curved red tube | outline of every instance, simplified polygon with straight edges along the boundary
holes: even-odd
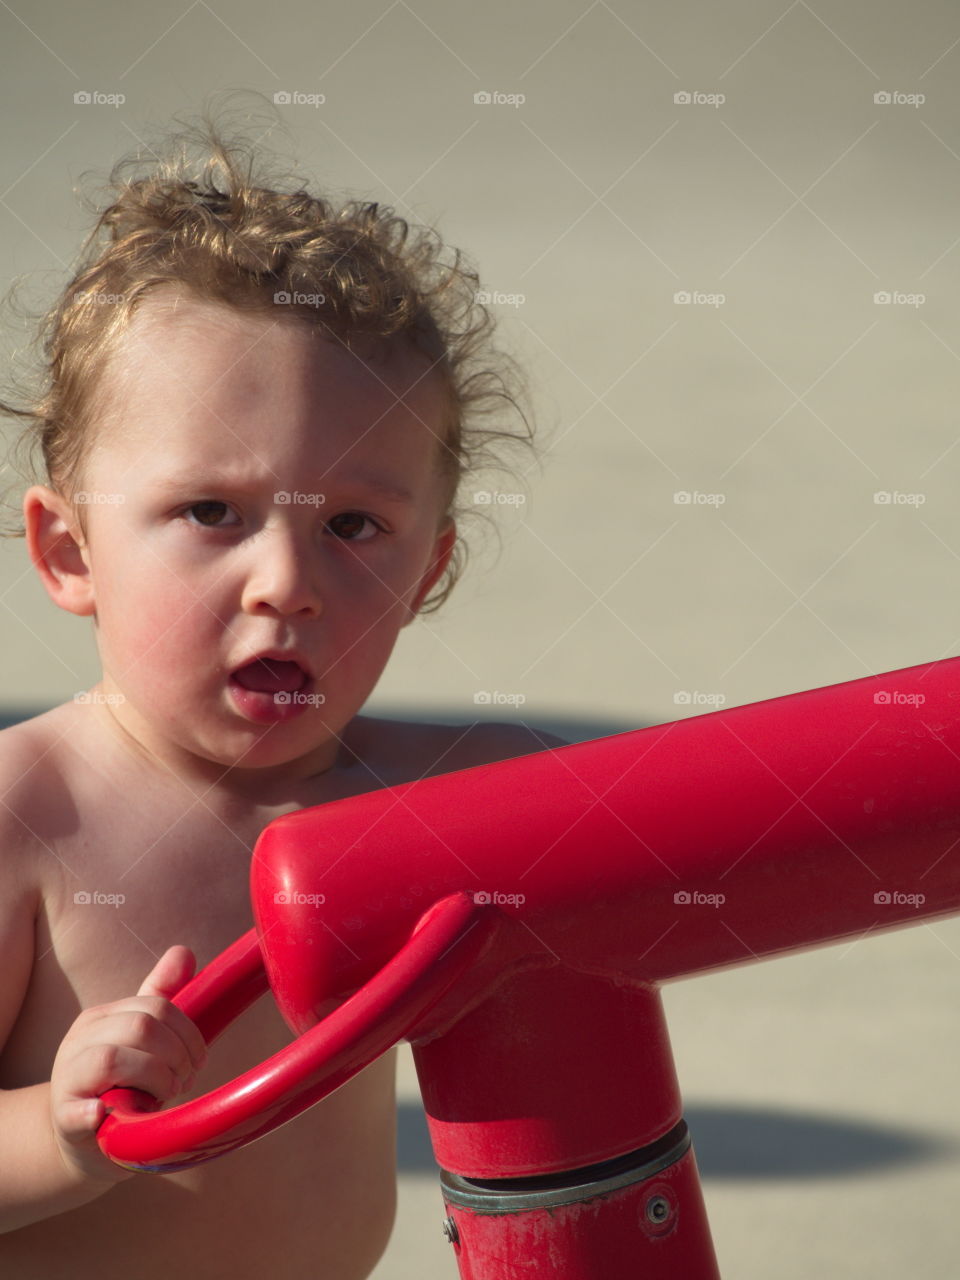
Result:
[[[111,1111],[97,1132],[99,1145],[116,1163],[142,1171],[173,1171],[204,1162],[250,1142],[287,1122],[341,1085],[407,1033],[477,952],[495,919],[462,894],[446,898],[429,909],[414,934],[379,973],[320,1024],[260,1065],[211,1093],[165,1111],[157,1111],[155,1100],[135,1090],[112,1090],[103,1096]],[[214,976],[179,994],[176,1002],[208,1030],[223,1020],[217,1006],[239,1007],[242,995],[239,983],[249,976],[249,934],[208,967]]]

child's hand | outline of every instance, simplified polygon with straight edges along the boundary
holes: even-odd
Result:
[[[144,981],[136,996],[85,1010],[77,1017],[61,1044],[52,1068],[50,1093],[53,1130],[62,1158],[69,1169],[100,1180],[121,1181],[133,1175],[103,1156],[94,1136],[107,1111],[99,1095],[116,1086],[139,1088],[164,1103],[191,1086],[207,1055],[205,1043],[195,1024],[170,1001],[194,973],[195,957],[186,947],[174,946],[167,950]]]

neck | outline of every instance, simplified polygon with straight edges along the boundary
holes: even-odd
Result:
[[[307,753],[293,760],[267,766],[245,766],[243,756],[230,762],[212,759],[187,750],[158,731],[127,703],[108,699],[95,699],[95,707],[104,733],[126,753],[140,759],[151,774],[181,785],[199,803],[202,799],[207,803],[242,801],[244,805],[274,805],[290,803],[318,803],[317,799],[302,799],[309,784],[311,798],[316,795],[317,784],[326,776],[333,785],[336,774],[357,762],[357,755],[348,742],[350,725],[345,729],[343,738],[332,736]],[[105,679],[91,691],[109,694],[109,682]],[[247,756],[257,747],[261,738],[248,749]]]

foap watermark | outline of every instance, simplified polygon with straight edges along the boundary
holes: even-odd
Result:
[[[709,493],[697,491],[678,491],[673,493],[673,503],[677,505],[710,505],[718,507],[726,503],[726,495],[722,493]]]
[[[916,692],[903,692],[895,690],[877,690],[873,696],[874,705],[899,705],[920,706],[924,704],[926,700],[925,694]]]
[[[126,96],[122,93],[107,93],[99,91],[78,91],[73,94],[73,101],[75,105],[111,106],[117,109],[126,102]]]
[[[73,501],[79,505],[118,505],[125,502],[125,494],[117,492],[106,492],[81,490],[76,492],[73,496]]]
[[[922,493],[912,493],[897,491],[876,491],[873,496],[874,505],[889,505],[894,506],[905,505],[918,507],[926,503],[926,495]]]
[[[673,900],[676,905],[704,905],[716,908],[726,903],[726,896],[722,893],[709,893],[694,889],[692,890],[679,890],[674,892]]]
[[[273,101],[275,105],[309,106],[314,108],[318,108],[326,103],[326,95],[322,93],[307,93],[300,91],[278,91],[273,94]]]
[[[875,305],[908,306],[918,308],[926,303],[926,295],[922,293],[905,292],[896,290],[883,290],[874,292],[873,299]]]
[[[475,303],[483,305],[511,306],[517,308],[523,305],[526,300],[526,295],[522,293],[512,293],[495,290],[476,290],[474,296]]]
[[[688,91],[678,91],[673,94],[674,105],[703,105],[718,108],[726,102],[725,94],[718,92]]]
[[[276,491],[273,496],[274,503],[281,505],[307,505],[318,506],[325,504],[325,495],[321,493],[298,491]]]
[[[273,696],[275,704],[280,706],[289,705],[302,705],[318,707],[325,703],[325,695],[318,692],[305,693],[301,691],[278,691]]]
[[[878,91],[873,94],[873,101],[875,105],[903,105],[917,108],[926,102],[926,95],[922,93],[909,93],[897,90],[891,91]]]
[[[309,906],[325,905],[326,897],[323,893],[307,893],[295,890],[288,891],[275,891],[273,902],[278,905]]]
[[[701,705],[718,707],[725,704],[726,698],[724,694],[696,691],[680,690],[673,693],[673,702],[677,705]]]
[[[282,290],[274,293],[273,298],[274,305],[292,305],[322,307],[326,300],[325,295],[321,293],[305,293],[297,291],[290,291]]]
[[[522,93],[506,93],[499,91],[478,91],[473,94],[473,101],[475,105],[503,105],[518,108],[526,102],[526,96]]]
[[[485,490],[473,492],[473,501],[475,505],[510,505],[517,506],[524,505],[526,501],[526,495],[520,492],[490,491]]]
[[[694,305],[719,307],[725,304],[726,294],[700,291],[679,290],[673,293],[673,302],[677,305]]]
[[[526,696],[520,693],[481,690],[473,693],[473,703],[479,705],[504,705],[521,706],[526,702]]]
[[[100,292],[91,290],[78,290],[73,295],[73,300],[76,304],[117,305],[124,303],[126,295],[122,293],[117,294]]]
[[[122,893],[109,893],[98,890],[81,890],[74,893],[73,900],[76,905],[105,905],[117,908],[125,903],[127,897]]]
[[[897,890],[879,890],[874,893],[873,900],[876,905],[911,906],[917,909],[925,903],[927,897],[922,893],[907,893]]]
[[[121,693],[107,693],[94,690],[74,693],[73,698],[74,703],[102,705],[119,705],[125,702],[125,696]]]
[[[515,893],[505,893],[498,891],[474,891],[473,900],[476,905],[490,905],[520,907],[526,902],[525,894]]]

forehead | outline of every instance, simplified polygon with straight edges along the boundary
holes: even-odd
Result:
[[[142,450],[149,442],[154,459],[160,442],[177,452],[236,454],[270,445],[275,451],[305,443],[398,452],[415,450],[443,463],[449,402],[444,384],[426,356],[406,343],[351,338],[349,347],[330,333],[287,317],[248,313],[160,289],[143,300],[104,366],[98,387],[97,426],[93,452]]]

